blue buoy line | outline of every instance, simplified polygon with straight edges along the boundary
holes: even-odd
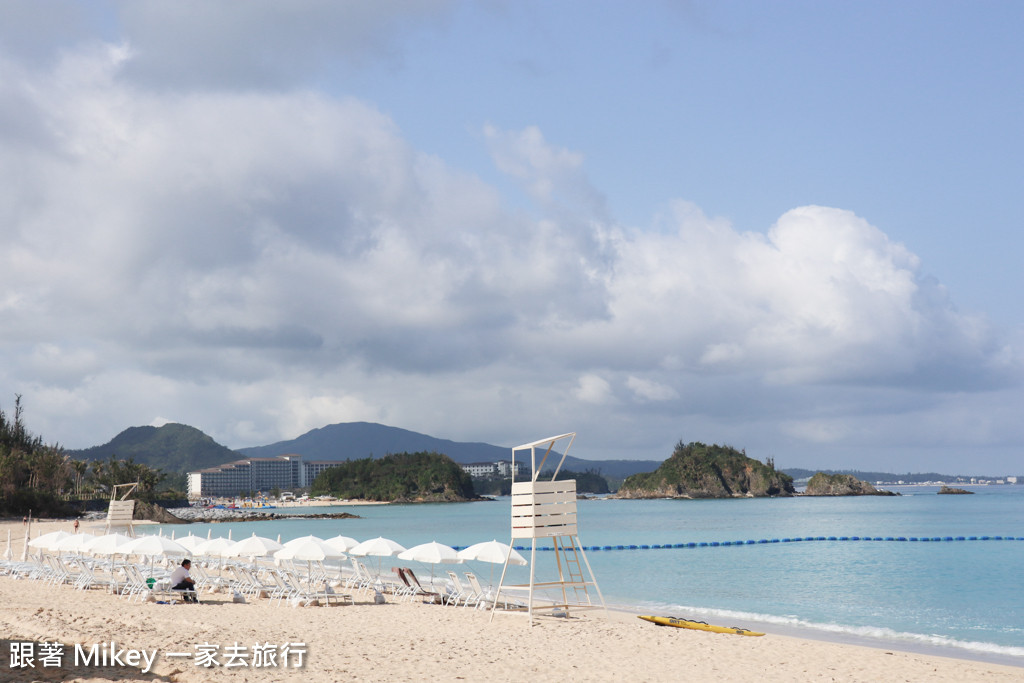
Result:
[[[927,536],[815,536],[784,538],[714,541],[656,544],[628,544],[581,546],[584,551],[612,551],[635,550],[680,549],[714,547],[764,545],[768,544],[825,541],[842,542],[958,542],[981,541],[1024,541],[1024,537],[993,535],[989,536]],[[518,551],[531,550],[528,546],[517,545],[512,547]],[[537,550],[552,551],[552,546],[539,546]],[[456,550],[462,549],[455,545]]]

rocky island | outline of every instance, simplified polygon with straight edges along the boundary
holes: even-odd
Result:
[[[944,484],[937,493],[940,494],[962,495],[966,494],[969,495],[975,492],[964,489],[946,486]]]
[[[823,472],[818,472],[809,480],[803,496],[859,496],[864,495],[887,496],[894,496],[900,494],[890,491],[877,489],[871,484],[858,479],[851,474],[836,474],[830,475]]]
[[[795,494],[792,477],[776,470],[770,460],[768,465],[751,458],[729,446],[709,445],[698,442],[684,444],[680,440],[671,456],[655,472],[634,474],[626,479],[615,497],[631,499],[644,498],[713,498],[791,496]]]

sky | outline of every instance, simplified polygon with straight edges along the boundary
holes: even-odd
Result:
[[[338,422],[376,421],[446,439],[510,446],[577,431],[572,456],[664,460],[679,441],[727,444],[776,466],[990,475],[1024,474],[1024,311],[1020,304],[1024,161],[1024,4],[1017,2],[864,2],[432,0],[246,2],[13,0],[0,5],[0,407],[10,414],[19,394],[30,431],[70,449],[100,445],[130,426],[184,422],[232,448],[269,444]]]

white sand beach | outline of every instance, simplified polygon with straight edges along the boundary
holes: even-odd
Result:
[[[543,618],[530,627],[524,614],[500,613],[489,623],[489,612],[392,600],[381,606],[358,593],[356,605],[294,607],[259,598],[237,605],[225,594],[202,594],[202,605],[141,603],[120,598],[100,589],[80,591],[68,585],[48,586],[40,581],[0,577],[0,621],[6,641],[2,646],[0,680],[16,682],[41,681],[311,681],[315,683],[351,680],[388,681],[510,681],[514,680],[653,681],[712,679],[722,681],[1024,681],[1024,668],[781,636],[745,637],[659,627],[619,612],[586,611],[571,619]],[[112,648],[116,651],[140,650],[152,658],[152,669],[142,674],[143,660],[136,666],[99,666],[95,659]],[[16,558],[20,556],[24,527],[19,520],[0,523],[0,543],[5,543],[10,528]],[[42,643],[63,643],[62,667],[44,666],[39,655]],[[33,642],[35,667],[10,667],[11,647],[22,648]],[[32,531],[71,530],[71,521],[44,521]],[[213,653],[221,666],[197,666],[201,654]],[[301,651],[302,667],[293,666]],[[271,651],[277,663],[268,664]],[[95,652],[91,662],[80,661]]]

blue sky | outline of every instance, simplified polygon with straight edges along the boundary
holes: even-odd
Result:
[[[176,421],[196,426],[231,448],[265,444],[334,422],[376,421],[451,439],[512,445],[575,429],[575,456],[664,459],[678,440],[726,443],[782,466],[1020,474],[1023,316],[1015,295],[1021,289],[1024,61],[1019,38],[1024,8],[1012,2],[318,2],[293,3],[13,2],[0,6],[0,322],[0,408],[21,393],[32,430],[72,448],[101,444],[128,426]]]

